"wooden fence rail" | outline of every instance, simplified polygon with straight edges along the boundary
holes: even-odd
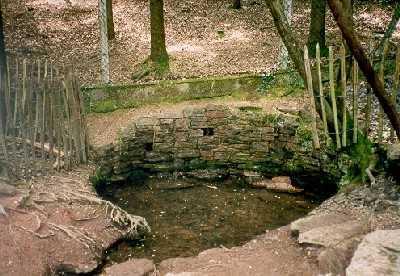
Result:
[[[71,67],[60,70],[50,61],[41,59],[33,60],[23,59],[16,57],[8,57],[5,75],[0,78],[0,97],[4,97],[5,107],[5,117],[0,119],[0,139],[2,150],[0,154],[0,159],[7,159],[21,152],[27,169],[38,159],[54,161],[54,165],[58,170],[62,167],[69,169],[75,164],[86,163],[88,156],[88,145],[84,106],[80,94],[80,87]]]
[[[384,141],[384,127],[390,125],[386,120],[383,111],[380,107],[374,113],[372,89],[364,81],[365,95],[365,104],[362,109],[360,106],[361,87],[360,76],[358,65],[354,58],[348,60],[344,45],[341,45],[336,57],[332,46],[329,47],[329,56],[326,60],[322,60],[320,56],[320,48],[318,44],[316,47],[316,60],[311,61],[308,55],[307,47],[305,47],[304,65],[307,73],[307,86],[312,104],[310,105],[312,117],[314,118],[316,97],[319,97],[320,104],[322,109],[322,129],[325,144],[335,143],[337,149],[347,146],[352,143],[357,143],[361,132],[372,140],[381,143]],[[379,75],[382,81],[390,79],[388,83],[393,86],[389,89],[391,98],[395,105],[400,95],[399,91],[400,75],[400,46],[397,49],[393,76],[385,76],[386,63],[389,50],[387,41],[384,45],[384,50],[382,58],[379,63]],[[332,105],[334,128],[335,133],[329,133],[327,129],[326,114],[323,98],[329,101]],[[319,85],[319,95],[316,96],[311,90],[312,78],[310,64],[313,64],[317,73]],[[325,86],[322,83],[322,75],[321,68],[328,64],[329,72],[329,85]],[[337,67],[340,71],[339,78],[340,82],[338,89],[335,88],[336,81],[335,64],[338,60],[339,63]],[[320,145],[317,140],[319,136],[313,125],[313,139],[315,147],[319,149]],[[386,129],[388,134],[386,139],[393,142],[396,139],[392,128]],[[341,112],[341,117],[339,120],[338,107],[351,112]],[[372,121],[376,127],[374,133],[371,132]],[[350,65],[350,70],[347,70],[346,62]],[[397,105],[398,110],[400,113],[400,106]],[[329,94],[324,92],[329,89]],[[348,77],[347,72],[351,72]],[[341,124],[338,124],[341,118]]]

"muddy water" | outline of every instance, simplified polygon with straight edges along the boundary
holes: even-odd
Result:
[[[151,258],[157,263],[167,258],[193,256],[206,249],[221,246],[229,247],[241,245],[258,235],[264,233],[266,229],[273,229],[287,224],[296,219],[305,215],[320,203],[319,202],[303,195],[295,195],[270,192],[266,190],[248,188],[231,182],[219,183],[196,183],[186,180],[170,180],[150,179],[145,185],[124,187],[113,191],[109,191],[105,197],[131,213],[145,217],[151,226],[152,234],[141,241],[135,242],[124,242],[118,245],[108,253],[108,263],[121,262],[131,258]]]

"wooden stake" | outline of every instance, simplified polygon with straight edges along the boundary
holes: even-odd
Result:
[[[312,120],[313,141],[315,149],[320,149],[320,145],[317,128],[317,119],[313,89],[312,82],[312,77],[310,63],[308,54],[308,50],[307,46],[304,46],[304,57],[305,67],[307,78],[307,85],[309,94]]]
[[[324,91],[322,81],[321,64],[320,47],[319,43],[317,43],[316,48],[316,62],[318,77],[319,85],[319,89],[320,103],[321,107],[324,131],[326,139],[326,143],[329,144],[330,139],[328,131],[328,128],[326,114],[324,103]]]
[[[382,143],[383,139],[384,119],[384,113],[382,108],[380,104],[379,106],[378,123],[378,143]],[[388,41],[387,39],[384,43],[384,48],[381,62],[380,67],[379,73],[379,77],[384,85],[384,74],[385,62],[386,56],[388,52]]]
[[[354,57],[353,60],[353,143],[357,143],[358,139],[358,100],[359,80],[359,75],[358,64]]]
[[[347,140],[347,121],[346,102],[347,94],[346,90],[347,90],[346,69],[346,52],[344,44],[343,43],[340,49],[341,70],[341,78],[342,98],[342,105],[343,103],[342,110],[342,146],[346,148]]]
[[[397,94],[399,89],[400,69],[400,46],[397,47],[396,55],[395,68],[396,66],[395,72],[393,78],[393,82],[392,99],[393,102],[396,107],[397,111],[400,112],[399,108],[397,105]],[[396,138],[395,133],[393,128],[391,128],[390,137],[391,137],[391,141],[395,141]]]
[[[335,90],[334,69],[334,64],[333,49],[331,45],[329,48],[329,71],[330,89],[330,93],[332,104],[334,120],[334,125],[336,136],[336,141],[337,149],[341,149],[341,144],[339,131],[338,120],[337,108]]]

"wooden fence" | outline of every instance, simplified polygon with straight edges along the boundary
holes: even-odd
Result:
[[[4,97],[5,109],[0,114],[0,157],[8,161],[20,155],[22,161],[28,169],[39,160],[49,160],[54,162],[54,167],[58,169],[63,167],[69,169],[75,164],[86,163],[88,156],[88,145],[84,106],[80,94],[80,87],[71,67],[59,69],[49,61],[41,59],[35,60],[22,59],[15,57],[8,57],[6,69],[0,81],[0,97]]]
[[[333,47],[329,47],[329,56],[326,60],[322,60],[319,45],[316,45],[316,56],[315,60],[310,60],[307,47],[304,47],[304,61],[307,78],[307,85],[313,122],[313,139],[314,147],[318,149],[321,143],[318,133],[317,125],[318,119],[315,104],[318,100],[321,108],[321,116],[324,134],[323,137],[325,144],[335,143],[337,149],[347,146],[352,143],[357,143],[360,133],[379,143],[384,142],[384,126],[390,126],[381,107],[374,114],[374,99],[371,88],[364,82],[364,89],[366,86],[366,102],[362,109],[359,104],[360,94],[360,74],[357,62],[352,56],[349,71],[346,62],[349,62],[349,56],[346,56],[346,50],[343,44],[335,57]],[[399,91],[400,65],[400,47],[397,49],[393,76],[385,76],[385,63],[389,50],[389,44],[385,41],[383,54],[381,59],[377,65],[379,72],[379,76],[384,83],[386,79],[391,79],[391,86],[388,90],[392,100],[396,105],[396,98]],[[329,111],[333,115],[334,133],[329,132],[327,120],[327,105],[328,101],[330,106]],[[314,95],[313,90],[313,77],[317,76],[319,95]],[[338,89],[335,88],[337,77],[335,73],[335,68],[340,68],[339,85]],[[322,67],[328,67],[327,81],[323,81],[323,74]],[[396,137],[391,127],[389,138],[385,141],[394,141]],[[375,131],[373,131],[372,123],[374,116],[377,122]],[[351,112],[340,112],[340,119],[338,110],[346,110]],[[316,70],[316,74],[312,74],[312,70]],[[325,86],[323,82],[330,82]],[[339,66],[334,67],[338,61]]]

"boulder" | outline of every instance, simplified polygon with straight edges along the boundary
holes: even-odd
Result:
[[[105,269],[105,272],[101,275],[106,276],[148,276],[152,275],[155,271],[155,266],[153,262],[153,261],[146,259],[142,258],[144,259],[132,259],[125,262],[119,264],[115,264]]]
[[[298,241],[302,244],[308,244],[326,247],[333,247],[346,240],[357,236],[361,235],[367,231],[367,223],[364,221],[355,220],[351,220],[343,223],[327,226],[317,227],[310,230],[306,232],[300,233]]]
[[[351,276],[362,276],[385,275],[400,275],[400,229],[394,230],[377,230],[365,236],[355,252],[350,264],[346,270],[346,275]]]

